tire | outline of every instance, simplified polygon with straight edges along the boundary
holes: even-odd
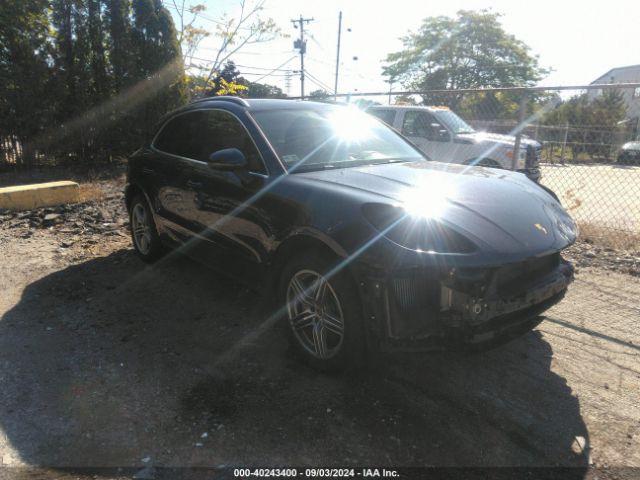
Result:
[[[362,311],[356,285],[346,271],[340,271],[330,276],[333,266],[337,264],[336,259],[316,250],[294,256],[284,267],[281,274],[278,289],[278,299],[284,313],[283,317],[291,346],[296,353],[304,362],[321,371],[339,371],[361,366],[365,356],[365,332],[362,319]],[[319,300],[320,289],[323,294],[323,300]],[[296,318],[298,325],[293,325]]]
[[[165,251],[158,234],[151,210],[146,199],[142,194],[138,194],[133,199],[130,205],[129,213],[132,242],[137,255],[144,261],[148,263],[152,263],[161,257]]]

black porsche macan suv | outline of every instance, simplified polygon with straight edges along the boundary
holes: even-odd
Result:
[[[276,296],[295,348],[313,365],[327,369],[344,367],[372,349],[436,348],[496,343],[528,331],[541,321],[540,314],[563,297],[574,271],[559,253],[576,239],[576,225],[550,192],[517,173],[431,161],[396,132],[368,114],[346,106],[283,100],[248,100],[232,97],[216,97],[199,100],[164,117],[153,139],[130,158],[126,196],[135,248],[144,261],[158,260],[167,247],[177,249],[255,287],[268,288]]]

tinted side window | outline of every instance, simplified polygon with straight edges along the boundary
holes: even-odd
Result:
[[[202,118],[202,111],[191,112],[174,117],[165,124],[154,143],[155,148],[164,152],[188,158],[197,158],[194,156],[198,153],[197,146],[197,140],[200,134]]]
[[[421,137],[429,139],[436,139],[438,130],[444,129],[436,119],[430,114],[426,112],[414,111],[407,111],[404,118],[402,130],[403,135]]]
[[[262,160],[251,138],[241,123],[231,114],[223,111],[215,110],[203,111],[202,128],[202,132],[198,139],[197,156],[192,157],[205,162],[211,154],[219,150],[230,148],[236,148],[243,152],[249,164],[249,170],[261,173],[266,173]]]
[[[369,113],[377,117],[388,125],[393,126],[396,111],[392,110],[371,110],[367,113]]]

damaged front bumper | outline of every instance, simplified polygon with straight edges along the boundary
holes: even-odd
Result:
[[[367,310],[382,350],[423,350],[489,346],[525,333],[537,325],[541,320],[540,315],[563,298],[569,284],[573,279],[573,267],[556,253],[547,256],[513,264],[489,268],[468,268],[430,269],[422,268],[395,272],[367,283],[372,289]]]

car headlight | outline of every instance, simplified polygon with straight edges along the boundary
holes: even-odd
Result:
[[[414,250],[432,253],[470,253],[476,250],[476,246],[464,236],[441,222],[431,218],[418,217],[409,215],[403,208],[384,204],[371,203],[363,205],[363,214],[370,223],[389,240],[403,247]]]
[[[527,152],[526,148],[520,148],[518,157],[518,161],[519,163],[518,168],[523,167],[525,167],[524,166],[526,162]],[[505,156],[510,160],[513,160],[514,153],[514,149],[512,148],[506,148],[504,154],[505,152]]]
[[[548,206],[555,221],[559,234],[566,240],[571,243],[575,241],[579,233],[578,226],[571,216],[557,203],[550,203]]]

